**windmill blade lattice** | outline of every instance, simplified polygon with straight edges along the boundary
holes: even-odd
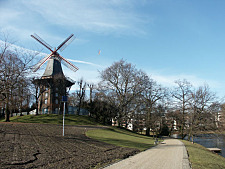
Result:
[[[52,56],[52,55],[52,53],[46,56],[35,65],[34,65],[32,69],[35,73],[48,59]]]
[[[40,43],[51,51],[51,54],[50,54],[45,57],[33,67],[33,71],[36,72],[48,59],[53,58],[51,59],[56,59],[58,60],[67,67],[71,69],[72,71],[76,72],[79,68],[74,65],[67,60],[58,54],[60,53],[56,52],[59,50],[61,51],[65,49],[74,39],[74,34],[72,34],[65,40],[53,51],[51,46],[42,39],[36,34],[34,33],[31,37],[38,41]]]
[[[61,52],[72,42],[75,38],[74,34],[71,34],[69,37],[58,46],[56,51],[60,50]]]
[[[63,57],[59,55],[60,59],[61,59],[61,63],[70,69],[75,72],[80,69],[74,65],[64,58]]]
[[[53,52],[52,47],[46,42],[35,33],[32,35],[31,36],[31,37],[38,41],[40,43],[47,48],[52,52]]]

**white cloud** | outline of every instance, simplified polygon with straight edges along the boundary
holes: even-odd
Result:
[[[22,55],[28,55],[26,54],[33,55],[37,55],[38,57],[42,57],[46,55],[47,55],[47,54],[40,52],[24,48],[11,43],[6,41],[7,42],[0,40],[0,46],[3,50],[6,44],[7,48],[7,50],[10,50],[18,53]]]
[[[3,7],[1,9],[0,15],[3,16],[0,22],[5,27],[15,27],[23,31],[28,31],[31,29],[34,31],[43,29],[43,27],[56,26],[60,26],[64,29],[78,29],[85,30],[93,32],[108,33],[128,33],[126,32],[133,33],[143,33],[143,28],[140,27],[150,21],[137,14],[134,9],[135,5],[134,1],[130,1],[126,0],[122,1],[118,0],[108,0],[110,1],[100,0],[91,1],[89,0],[66,0],[62,1],[56,0],[41,0],[35,1],[25,0],[17,1],[14,7],[12,1],[5,2]]]
[[[151,74],[151,77],[160,84],[161,84],[168,87],[172,87],[176,85],[175,82],[176,80],[181,79],[179,80],[185,79],[190,82],[193,86],[194,87],[198,87],[204,85],[204,84],[208,84],[209,86],[213,88],[217,88],[221,87],[221,84],[219,82],[212,80],[207,79],[203,79],[194,75],[183,74],[171,75],[154,74]]]

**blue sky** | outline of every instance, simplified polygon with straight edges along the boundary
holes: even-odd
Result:
[[[99,71],[103,70],[114,62],[123,59],[141,69],[158,82],[163,85],[169,87],[173,86],[175,80],[185,78],[197,87],[206,83],[210,86],[211,90],[217,93],[220,97],[225,96],[225,18],[225,0],[118,0],[22,0],[18,1],[14,0],[0,0],[0,33],[9,33],[11,40],[16,41],[16,45],[29,49],[41,51],[45,53],[50,52],[29,36],[35,32],[53,47],[57,46],[73,32],[77,38],[60,54],[68,59],[88,62],[94,64],[86,64],[77,62],[73,62],[80,69],[75,73],[65,68],[64,73],[73,79],[78,80],[82,77],[88,82],[98,82]],[[98,56],[98,50],[102,53]]]

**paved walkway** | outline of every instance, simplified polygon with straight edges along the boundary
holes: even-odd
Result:
[[[186,149],[184,145],[181,141],[174,139],[166,139],[164,142],[155,147],[140,153],[136,155],[123,160],[110,166],[106,167],[106,169],[190,169],[187,153]]]

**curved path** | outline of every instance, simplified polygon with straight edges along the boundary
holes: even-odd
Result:
[[[190,169],[188,157],[186,149],[184,145],[181,141],[174,139],[166,139],[165,141],[155,147],[145,151],[114,164],[107,167],[105,168],[108,169],[116,169],[120,168],[127,169],[179,169]]]

